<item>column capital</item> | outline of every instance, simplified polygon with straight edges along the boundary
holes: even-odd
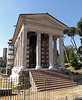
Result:
[[[30,31],[30,28],[23,24],[22,31],[23,33],[23,31],[27,32]]]
[[[52,36],[53,38],[54,34],[52,34],[48,33],[48,36]]]
[[[64,37],[62,33],[59,37],[60,39],[60,37]]]
[[[53,37],[54,42],[57,41],[57,37]]]
[[[42,34],[42,32],[38,31],[36,31],[36,34]]]
[[[24,28],[23,31],[28,32],[29,30],[30,29]]]

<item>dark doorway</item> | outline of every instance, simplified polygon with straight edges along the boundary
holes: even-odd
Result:
[[[34,35],[32,36],[30,36],[29,51],[29,68],[35,68],[36,66],[36,36]]]

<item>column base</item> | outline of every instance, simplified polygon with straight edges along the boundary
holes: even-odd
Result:
[[[55,69],[59,69],[57,65],[54,66]]]
[[[41,69],[43,67],[39,66],[36,66],[35,70],[36,69]]]
[[[60,69],[66,69],[66,67],[64,66],[60,66]]]
[[[54,69],[54,66],[49,66],[49,69]]]
[[[25,66],[20,66],[21,69],[25,69],[27,67]]]

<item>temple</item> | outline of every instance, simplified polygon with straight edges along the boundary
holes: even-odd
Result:
[[[9,44],[9,58],[7,63],[8,63],[7,69],[12,69],[12,72],[11,77],[19,77],[21,72],[21,71],[38,70],[44,69],[44,70],[48,69],[49,70],[53,69],[57,69],[57,39],[59,39],[60,58],[60,69],[65,69],[64,62],[63,42],[63,32],[67,27],[67,26],[55,18],[50,15],[51,14],[45,13],[41,13],[43,14],[20,14],[18,19],[14,34],[12,40],[9,40],[8,44]]]

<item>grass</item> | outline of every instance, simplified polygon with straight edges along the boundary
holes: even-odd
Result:
[[[75,73],[77,73],[82,74],[82,69],[78,70],[76,70],[72,67],[70,67],[66,68]]]

